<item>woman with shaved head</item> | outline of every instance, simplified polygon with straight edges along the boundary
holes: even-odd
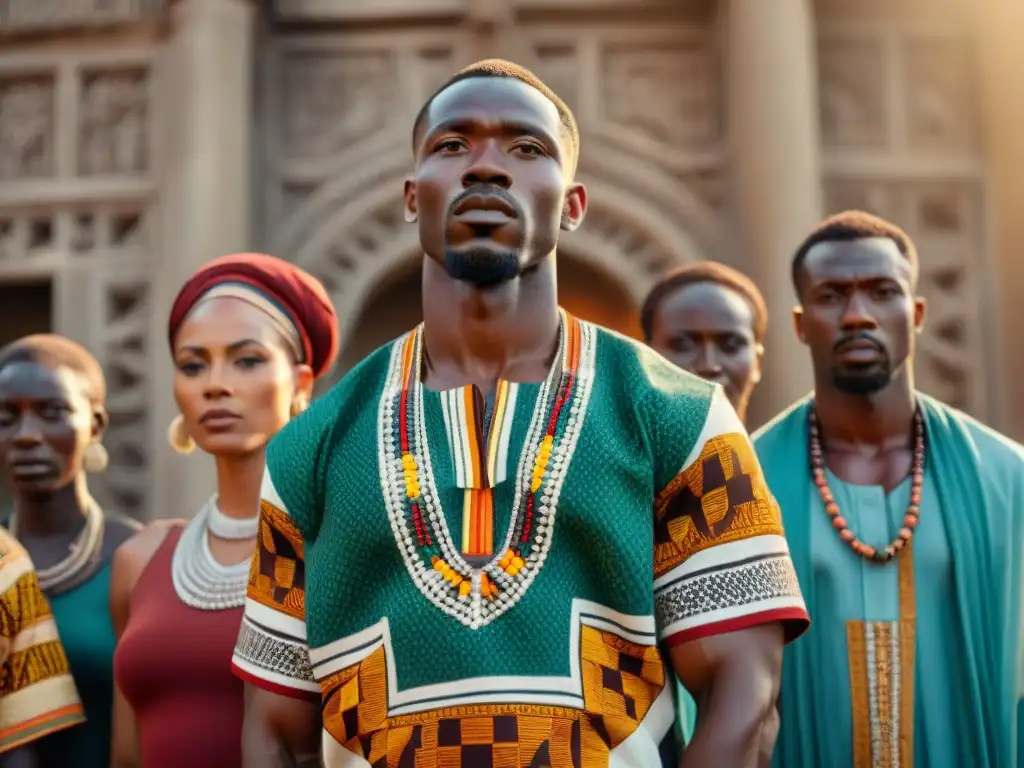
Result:
[[[109,765],[110,715],[112,699],[112,668],[115,638],[108,611],[113,551],[139,528],[137,522],[103,511],[89,490],[88,475],[104,471],[109,459],[102,442],[109,420],[105,406],[106,383],[99,363],[87,350],[67,338],[49,334],[24,337],[0,350],[0,465],[14,496],[14,507],[5,524],[24,546],[38,570],[38,582],[49,600],[87,716],[85,724],[48,735],[36,744],[42,765],[105,768]]]

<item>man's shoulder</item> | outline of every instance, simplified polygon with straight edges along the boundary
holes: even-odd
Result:
[[[930,398],[930,403],[945,419],[959,423],[964,429],[977,450],[980,459],[983,464],[1007,469],[1024,470],[1024,446],[968,414],[953,407]]]
[[[777,441],[790,439],[794,433],[794,428],[801,427],[806,423],[809,398],[804,398],[792,404],[755,431],[752,435],[752,439],[756,448],[773,444]]]
[[[373,395],[378,396],[382,390],[395,348],[409,335],[407,333],[379,347],[364,358],[340,378],[319,400],[329,400],[336,406],[344,405],[347,400]]]
[[[691,399],[708,407],[714,397],[716,385],[678,367],[652,348],[641,342],[610,329],[591,324],[597,336],[598,346],[598,371],[606,371],[620,381],[633,398],[642,399],[660,396],[675,399]]]
[[[380,347],[357,364],[326,392],[314,400],[305,411],[293,419],[273,437],[268,447],[268,459],[275,463],[280,460],[298,455],[307,455],[340,426],[350,426],[366,412],[367,407],[374,405],[383,389],[392,352],[399,338]]]

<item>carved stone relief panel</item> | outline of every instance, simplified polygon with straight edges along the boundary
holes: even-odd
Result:
[[[70,250],[75,255],[103,252],[116,256],[122,254],[129,258],[144,256],[149,245],[146,235],[146,217],[137,210],[130,208],[99,208],[91,210],[81,210],[69,212],[71,223]]]
[[[164,5],[164,0],[0,0],[0,29],[33,31],[69,27],[90,27],[157,18]]]
[[[108,501],[115,510],[146,520],[149,515],[149,472],[150,468],[147,377],[150,369],[148,343],[150,313],[148,300],[150,288],[145,279],[137,276],[111,277],[103,285],[103,317],[102,335],[95,348],[101,353],[108,389],[107,407],[110,417],[110,425],[104,443],[110,455],[110,465],[102,480]]]
[[[392,50],[372,51],[296,51],[285,54],[281,69],[280,93],[283,100],[281,116],[283,120],[281,149],[290,156],[310,158],[330,156],[379,131],[387,129],[396,114],[404,114],[404,105],[400,104],[401,91],[399,85],[397,56]]]
[[[360,300],[346,292],[346,286],[360,269],[382,258],[398,232],[405,230],[410,226],[403,221],[401,199],[396,200],[378,207],[368,215],[363,217],[342,237],[335,239],[323,258],[314,266],[314,272],[333,296],[344,296],[348,304]]]
[[[833,180],[827,182],[824,189],[825,207],[828,215],[848,210],[862,210],[882,217],[891,217],[901,213],[898,196],[893,195],[894,190],[884,184],[859,181]]]
[[[276,15],[283,20],[311,23],[386,21],[384,22],[405,21],[410,17],[423,18],[438,17],[445,18],[464,12],[471,0],[345,0],[341,3],[337,0],[272,0],[271,4]]]
[[[602,53],[602,105],[604,117],[611,122],[639,133],[656,142],[692,150],[709,149],[717,143],[722,133],[721,81],[717,58],[709,44],[702,41],[685,41],[674,45],[630,44],[607,44]]]
[[[977,5],[970,0],[858,0],[854,2],[847,0],[813,0],[815,18],[830,21],[867,21],[872,23],[902,21],[919,23],[923,20],[932,20],[938,18],[951,22],[967,18],[966,14],[976,9]]]
[[[12,265],[30,263],[41,257],[45,257],[54,253],[56,232],[55,217],[51,212],[25,210],[17,211],[0,212],[0,270],[10,269]]]
[[[614,210],[598,201],[591,209],[583,229],[579,230],[580,235],[589,241],[599,243],[605,260],[613,260],[626,267],[639,281],[652,282],[664,272],[680,263],[676,256],[651,239],[649,235],[630,218],[627,212]],[[582,251],[574,247],[576,240],[574,233],[563,236],[562,242],[568,251]]]
[[[130,208],[79,205],[81,206],[57,206],[49,209],[27,208],[0,211],[0,274],[16,272],[20,267],[33,268],[42,259],[56,269],[78,258],[94,258],[100,253],[105,258],[122,258],[137,263],[148,256],[145,236],[145,217],[137,208]]]
[[[907,145],[916,151],[972,150],[976,142],[976,104],[973,98],[973,84],[977,81],[972,70],[973,61],[965,40],[955,38],[923,39],[907,38],[903,46],[904,79],[903,90],[906,101]]]
[[[145,172],[148,167],[148,124],[150,83],[147,69],[87,73],[81,80],[79,113],[80,117],[78,159],[80,173],[84,175],[135,174]]]
[[[419,82],[419,88],[420,102],[425,102],[459,67],[455,60],[453,50],[446,46],[429,46],[416,52],[415,61],[416,72]],[[418,111],[418,104],[414,104],[415,110]]]
[[[151,118],[150,54],[133,36],[130,49],[122,49],[111,35],[108,52],[96,45],[22,46],[3,50],[3,74],[0,78],[0,280],[42,278],[51,280],[54,292],[54,329],[83,343],[103,365],[108,381],[110,426],[104,442],[112,458],[107,472],[95,478],[98,493],[111,508],[146,518],[150,480],[148,403],[149,335],[148,272],[155,255],[149,235],[153,190],[150,169],[149,125]],[[159,5],[149,0],[87,0],[17,2],[0,0],[0,23],[6,32],[15,20],[21,28],[100,24],[135,19]]]
[[[40,75],[0,81],[0,181],[7,182],[22,179],[49,177],[54,174],[55,114],[55,88],[52,76]]]
[[[985,249],[979,220],[980,192],[976,184],[920,182],[906,186],[906,200],[910,215],[909,228],[922,255],[921,292],[929,301],[928,326],[920,344],[919,355],[923,381],[936,395],[984,419],[987,402],[987,383],[984,376],[986,357],[984,304],[986,287],[980,279],[985,271],[983,254]]]
[[[881,148],[887,145],[889,116],[886,106],[886,84],[890,70],[885,47],[880,39],[861,39],[830,36],[820,40],[818,48],[819,62],[820,117],[822,142],[826,148]]]
[[[575,114],[579,109],[578,93],[580,86],[580,72],[577,47],[568,42],[567,44],[538,45],[535,51],[537,59],[536,73],[566,104]]]
[[[719,213],[725,210],[729,203],[726,177],[722,168],[696,168],[680,172],[676,176],[688,190],[692,192],[713,211]]]
[[[984,333],[986,319],[982,311],[985,287],[978,279],[983,267],[984,244],[980,224],[980,190],[978,184],[970,181],[949,183],[915,182],[832,181],[826,184],[826,198],[829,214],[850,208],[867,210],[899,224],[913,239],[920,254],[919,292],[928,302],[926,329],[919,340],[915,367],[919,388],[950,404],[984,418],[988,401],[983,371],[985,362]]]
[[[269,124],[266,163],[267,170],[266,213],[257,225],[261,248],[276,249],[281,229],[325,183],[337,183],[339,174],[361,173],[361,190],[336,204],[341,207],[358,198],[382,171],[374,168],[375,163],[393,162],[383,156],[401,151],[403,163],[409,157],[412,120],[422,103],[464,63],[459,53],[463,32],[438,34],[432,31],[416,31],[394,35],[375,34],[374,38],[340,33],[335,39],[322,35],[310,38],[282,34],[274,44],[261,99],[268,106],[260,118]]]
[[[280,203],[279,214],[283,219],[287,219],[297,212],[316,190],[317,183],[286,182],[280,187],[279,198]]]

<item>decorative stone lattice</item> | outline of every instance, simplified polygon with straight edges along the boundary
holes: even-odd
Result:
[[[55,87],[53,76],[43,75],[0,80],[0,182],[9,182],[23,179],[51,177],[55,171]]]
[[[108,64],[93,51],[84,52],[81,64],[66,49],[55,50],[53,65],[28,67],[23,74],[8,65],[0,84],[0,279],[50,279],[56,288],[55,330],[79,341],[99,359],[108,379],[110,426],[104,441],[112,459],[107,473],[90,478],[93,490],[106,506],[145,519],[150,513],[151,470],[148,390],[150,309],[148,277],[154,253],[150,230],[150,192],[147,187],[150,164],[150,70],[148,64],[129,64],[114,51]],[[61,3],[33,0],[31,16],[23,3],[0,3],[0,20],[10,20],[15,13],[22,22],[56,27],[95,11],[108,21],[120,14],[141,12],[139,3],[104,3]]]

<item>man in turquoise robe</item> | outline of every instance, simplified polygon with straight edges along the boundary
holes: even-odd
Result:
[[[826,219],[804,242],[794,258],[793,277],[800,303],[795,316],[798,335],[811,352],[816,392],[784,412],[754,437],[769,486],[781,507],[792,556],[814,625],[806,637],[786,650],[780,699],[781,729],[773,764],[784,768],[864,766],[935,768],[942,766],[1024,767],[1024,746],[1020,742],[1024,712],[1022,585],[1024,578],[1024,448],[956,410],[914,390],[912,352],[924,319],[924,302],[916,297],[917,257],[912,241],[896,226],[858,211]]]

